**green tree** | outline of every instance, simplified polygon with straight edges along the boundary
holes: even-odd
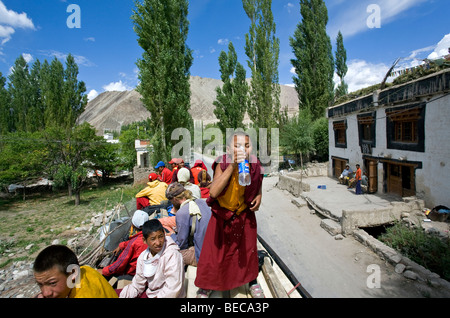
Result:
[[[10,100],[10,96],[9,91],[5,88],[6,83],[6,79],[0,71],[0,136],[12,131],[13,119],[11,113],[12,110]]]
[[[279,57],[279,39],[275,36],[276,28],[271,8],[272,0],[243,0],[243,6],[245,11],[251,22],[249,31],[246,35],[246,40],[245,51],[248,58],[248,66],[252,73],[252,77],[250,93],[250,98],[248,106],[248,113],[256,128],[267,128],[270,132],[270,129],[278,126],[280,119],[280,100],[279,102],[280,90],[278,73]]]
[[[313,127],[312,123],[311,116],[308,111],[301,111],[298,115],[288,119],[288,121],[282,128],[280,132],[280,144],[282,147],[284,154],[299,154],[301,167],[303,170],[303,155],[308,155],[315,150],[314,143]]]
[[[89,163],[85,166],[92,170],[101,172],[101,176],[96,175],[97,179],[101,182],[105,182],[111,174],[115,172],[116,168],[122,166],[122,161],[120,160],[119,151],[120,147],[119,144],[110,143],[103,139],[102,139],[97,142],[96,147],[91,149],[88,153],[86,158]]]
[[[56,166],[55,172],[53,176],[54,186],[56,188],[60,188],[68,186],[70,190],[69,195],[75,194],[75,205],[79,205],[81,202],[81,190],[83,186],[87,179],[87,175],[88,171],[84,166],[78,166],[75,170],[70,166],[66,164],[62,163]]]
[[[326,26],[328,22],[328,13],[327,8],[323,0],[300,0],[300,10],[302,18],[295,31],[294,36],[290,38],[290,42],[295,58],[290,60],[294,67],[296,75],[293,79],[299,99],[299,110],[308,110],[311,114],[313,120],[325,116],[325,109],[330,106],[334,98],[334,85],[333,81],[334,73],[334,64],[331,44],[330,39],[326,32]]]
[[[19,131],[17,132],[9,132],[0,136],[0,185],[6,186],[12,183],[17,183],[25,186],[43,176],[43,171],[51,164],[48,160],[47,151],[41,132],[29,132]]]
[[[36,60],[33,64],[30,73],[30,104],[29,111],[27,115],[27,126],[29,131],[36,131],[45,129],[44,114],[44,104],[42,98],[40,83],[41,73],[41,64],[39,60]]]
[[[42,76],[41,80],[42,86],[42,90],[45,112],[44,114],[46,127],[55,126],[61,126],[64,124],[59,121],[65,116],[65,110],[63,107],[63,99],[64,91],[63,93],[64,81],[64,65],[55,57],[50,64],[46,63],[42,64]]]
[[[66,60],[66,67],[64,71],[63,103],[63,107],[65,114],[63,118],[60,118],[60,121],[64,122],[67,127],[71,127],[75,125],[77,119],[83,112],[87,103],[86,87],[84,82],[78,80],[79,70],[74,58],[73,55],[69,54]]]
[[[56,126],[50,126],[45,131],[45,136],[49,157],[52,163],[48,168],[49,174],[53,176],[58,186],[67,186],[69,195],[75,194],[75,203],[77,206],[80,202],[80,194],[87,174],[86,167],[91,163],[88,161],[89,155],[98,145],[102,143],[102,137],[96,135],[95,128],[86,122],[71,129],[67,129]]]
[[[142,58],[137,61],[140,82],[136,90],[141,94],[143,103],[152,115],[151,121],[153,133],[157,136],[158,143],[154,144],[155,152],[160,156],[159,160],[168,161],[172,144],[171,135],[173,130],[177,128],[185,128],[192,129],[193,121],[189,113],[190,105],[190,69],[193,61],[192,52],[186,44],[189,26],[188,16],[188,0],[161,1],[157,0],[145,0],[135,2],[132,18],[134,25],[134,29],[138,37],[138,43],[143,50]]]
[[[16,60],[9,76],[8,90],[10,95],[11,101],[12,127],[12,131],[27,131],[27,116],[30,106],[30,81],[29,66],[22,55]]]
[[[348,92],[348,86],[346,82],[345,84],[344,78],[347,73],[348,69],[346,62],[347,60],[347,55],[346,50],[344,46],[342,33],[339,31],[336,41],[335,64],[336,68],[336,72],[339,78],[340,78],[340,82],[335,92],[335,97],[336,99],[347,94]]]
[[[214,113],[219,121],[218,125],[221,130],[225,134],[227,128],[243,128],[243,121],[246,110],[248,98],[248,85],[246,81],[246,72],[244,68],[237,60],[237,54],[231,41],[228,47],[229,51],[227,55],[226,51],[222,51],[219,57],[219,61],[221,77],[223,84],[222,88],[217,86],[216,91],[217,95],[216,100],[212,103],[216,106]]]
[[[312,129],[313,130],[313,134],[315,153],[317,159],[322,162],[328,161],[329,157],[329,141],[328,120],[326,117],[322,117],[314,121]]]

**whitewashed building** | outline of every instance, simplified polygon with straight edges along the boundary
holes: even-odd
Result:
[[[150,159],[149,150],[151,146],[149,140],[135,140],[135,146],[137,158],[137,162],[136,166],[140,168],[149,168],[150,166]]]
[[[361,169],[367,173],[369,180],[368,193],[388,193],[404,197],[413,196],[424,200],[426,206],[432,208],[438,205],[450,206],[450,68],[410,82],[380,90],[369,95],[326,109],[329,122],[329,151],[330,155],[329,176],[339,177],[347,162],[354,171],[357,163],[361,164]]]

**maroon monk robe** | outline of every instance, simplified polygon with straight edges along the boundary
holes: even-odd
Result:
[[[203,246],[197,267],[195,285],[200,288],[221,291],[233,289],[248,283],[257,278],[259,269],[257,250],[257,228],[255,212],[250,211],[250,204],[259,193],[262,186],[263,175],[260,161],[255,156],[251,156],[250,165],[251,185],[246,187],[244,197],[247,208],[238,215],[221,207],[216,200],[210,197],[207,202],[213,212],[205,235]],[[212,168],[215,173],[218,162],[223,172],[231,161],[230,157],[226,158],[226,154],[214,161]],[[222,193],[226,192],[225,188]]]

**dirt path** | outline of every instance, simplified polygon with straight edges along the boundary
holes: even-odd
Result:
[[[299,208],[290,202],[293,197],[289,192],[281,190],[275,186],[278,181],[278,177],[269,177],[264,179],[263,192],[263,198],[260,210],[257,214],[258,226],[258,233],[272,248],[289,268],[306,290],[315,298],[345,298],[420,297],[443,297],[440,292],[424,283],[410,280],[395,272],[394,267],[383,260],[371,250],[359,242],[352,236],[348,236],[341,240],[337,240],[320,226],[321,218],[318,214],[311,213],[309,206]]]

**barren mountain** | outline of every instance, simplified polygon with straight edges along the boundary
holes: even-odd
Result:
[[[105,130],[120,130],[121,126],[144,120],[152,115],[147,110],[140,99],[140,94],[134,90],[120,92],[116,91],[104,92],[88,103],[84,112],[79,116],[79,123],[88,122],[97,129],[98,134],[102,135]],[[193,76],[190,80],[191,90],[191,106],[190,113],[194,120],[202,120],[204,125],[218,121],[213,112],[216,107],[212,104],[216,98],[216,87],[223,85],[221,80]],[[298,110],[298,98],[294,87],[280,85],[281,88],[280,101],[282,109],[287,106],[290,115],[295,114]],[[246,121],[250,120],[246,115]]]

